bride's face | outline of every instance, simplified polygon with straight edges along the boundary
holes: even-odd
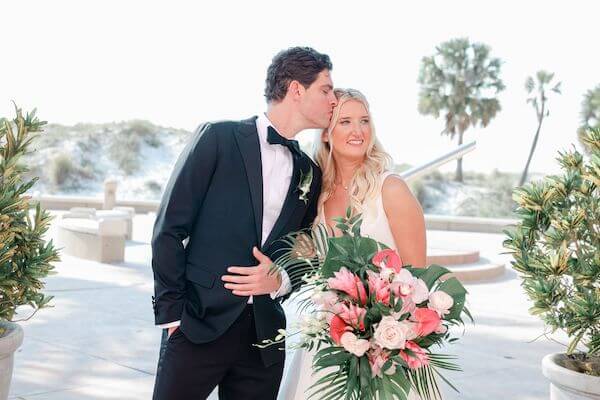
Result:
[[[360,159],[364,159],[371,140],[371,132],[370,117],[368,112],[362,102],[354,100],[349,100],[342,105],[340,110],[339,117],[330,137],[328,137],[325,131],[322,139],[326,142],[329,141],[333,152],[334,157],[355,160]]]

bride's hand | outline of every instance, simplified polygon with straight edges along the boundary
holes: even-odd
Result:
[[[228,268],[228,272],[235,275],[226,275],[222,276],[222,280],[226,283],[225,288],[232,290],[233,294],[239,296],[247,296],[267,294],[277,291],[281,285],[281,276],[279,272],[274,272],[271,270],[273,263],[270,258],[262,253],[254,246],[253,251],[254,256],[259,262],[258,266],[251,267],[246,267],[232,266]]]

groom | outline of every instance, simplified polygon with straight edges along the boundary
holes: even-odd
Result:
[[[278,329],[285,328],[285,314],[279,302],[294,289],[286,273],[269,273],[272,262],[283,245],[278,239],[291,232],[309,227],[317,214],[317,202],[321,186],[321,172],[292,138],[301,130],[327,127],[336,103],[330,73],[332,65],[328,56],[306,47],[293,47],[277,54],[268,68],[265,93],[268,105],[266,113],[246,120],[206,123],[199,128],[180,157],[167,186],[157,216],[152,237],[152,264],[155,286],[153,304],[156,324],[168,330],[168,337],[156,379],[154,400],[205,399],[218,384],[220,399],[276,399],[283,372],[285,352],[276,345],[262,350],[252,345],[276,337]]]

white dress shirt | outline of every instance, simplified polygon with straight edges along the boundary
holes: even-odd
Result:
[[[263,246],[280,215],[290,184],[293,172],[293,158],[289,149],[282,145],[272,144],[267,142],[268,127],[273,126],[270,120],[263,114],[259,114],[256,123],[261,155],[262,176],[263,184],[263,199],[262,244]],[[281,273],[282,282],[280,288],[275,292],[269,293],[273,299],[284,295],[291,291],[291,285],[288,274],[282,270]],[[168,328],[180,325],[180,321],[174,321],[170,323],[157,325],[162,328]],[[252,304],[253,299],[251,295],[248,300],[248,304]]]

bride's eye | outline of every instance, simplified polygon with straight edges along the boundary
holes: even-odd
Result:
[[[369,119],[364,119],[360,121],[362,122],[360,123],[367,124],[369,123]]]

